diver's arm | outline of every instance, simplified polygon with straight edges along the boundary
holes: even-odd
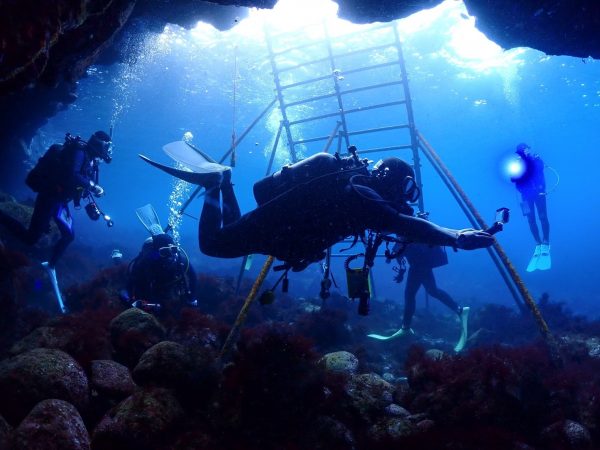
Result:
[[[467,250],[487,247],[493,244],[494,238],[489,234],[481,230],[466,229],[462,230],[457,230],[441,227],[429,221],[401,214],[397,214],[393,222],[391,231],[416,242],[434,245],[449,246]]]
[[[69,185],[76,189],[88,189],[94,185],[91,179],[85,175],[86,173],[84,166],[86,164],[87,160],[84,150],[80,149],[76,149],[73,153],[71,161],[68,164],[67,171],[69,178]]]

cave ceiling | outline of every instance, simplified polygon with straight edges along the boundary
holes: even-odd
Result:
[[[194,0],[78,0],[0,0],[0,153],[12,152],[16,161],[21,161],[32,136],[52,116],[77,98],[75,82],[84,75],[88,66],[94,63],[109,64],[125,57],[118,38],[125,34],[153,30],[160,32],[167,22],[189,28],[202,19],[222,30],[230,28],[245,14],[247,7],[272,8],[276,0],[224,0],[209,2]],[[503,48],[531,47],[550,55],[567,55],[584,58],[600,58],[600,0],[464,0],[469,13],[476,17],[476,27]],[[441,0],[338,0],[340,17],[359,23],[394,20],[437,5]]]

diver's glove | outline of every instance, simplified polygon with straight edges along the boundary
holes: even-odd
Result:
[[[487,247],[491,246],[494,242],[494,237],[488,233],[482,230],[464,229],[456,232],[454,247],[456,249],[470,250]]]
[[[92,194],[96,197],[101,197],[104,193],[104,189],[100,186],[90,181],[91,185],[89,189]]]

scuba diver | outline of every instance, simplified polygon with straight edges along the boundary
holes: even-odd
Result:
[[[392,252],[396,257],[399,267],[395,269],[398,273],[394,279],[398,283],[402,282],[406,271],[406,260],[409,265],[406,281],[403,320],[400,330],[389,336],[383,336],[376,334],[368,334],[369,337],[380,340],[386,340],[415,334],[411,325],[416,306],[416,294],[422,285],[425,289],[427,294],[437,299],[451,310],[457,314],[461,324],[461,335],[454,349],[458,353],[464,348],[467,338],[468,315],[470,308],[458,305],[448,293],[438,287],[434,276],[433,269],[448,264],[448,259],[445,249],[441,246],[416,243],[410,243],[402,250],[403,244],[396,244]],[[427,220],[429,213],[418,213],[417,217]]]
[[[534,154],[530,152],[531,147],[525,143],[519,143],[516,148],[516,153],[519,157],[520,173],[511,177],[511,181],[515,183],[517,189],[521,194],[522,200],[521,205],[523,213],[527,218],[531,232],[536,243],[534,254],[527,268],[528,273],[537,269],[544,270],[551,269],[549,234],[550,228],[547,211],[546,194],[546,183],[544,173],[545,164],[538,154]],[[536,209],[542,229],[542,237],[540,235],[536,221]]]
[[[259,207],[241,216],[231,180],[231,168],[217,163],[201,151],[179,140],[164,147],[166,153],[190,169],[185,171],[160,164],[140,155],[144,160],[166,172],[184,180],[205,187],[206,193],[199,225],[199,249],[206,255],[225,258],[233,258],[251,254],[270,255],[284,262],[284,268],[296,271],[302,270],[312,263],[323,259],[328,248],[349,236],[362,236],[368,229],[380,233],[401,235],[412,241],[451,246],[462,249],[475,249],[492,245],[495,239],[485,231],[471,229],[455,230],[441,227],[425,220],[413,217],[409,203],[416,201],[420,193],[415,181],[413,168],[401,159],[392,157],[382,160],[376,164],[372,171],[368,170],[368,161],[358,159],[355,147],[348,148],[352,156],[343,158],[336,154],[318,153],[290,166],[285,166],[279,171],[255,183],[253,191]],[[369,308],[359,304],[359,314],[366,314]]]
[[[146,239],[138,256],[129,264],[128,273],[127,290],[121,293],[121,299],[129,305],[152,312],[169,313],[177,313],[184,305],[197,306],[196,293],[196,274],[185,251],[175,243],[171,235],[163,232],[160,227],[152,227],[152,236]]]
[[[68,246],[74,239],[73,221],[68,204],[73,201],[77,209],[82,198],[101,197],[105,190],[98,184],[100,160],[110,164],[112,157],[112,139],[105,131],[96,131],[87,142],[79,137],[67,134],[64,144],[55,144],[50,147],[27,176],[26,183],[37,194],[31,220],[27,228],[17,220],[0,211],[0,223],[20,240],[29,245],[34,245],[44,233],[48,233],[50,229],[50,220],[53,219],[60,231],[61,237],[54,246],[50,258],[41,264],[49,274],[62,311],[65,312],[56,280],[55,265]],[[91,204],[96,205],[90,200]]]

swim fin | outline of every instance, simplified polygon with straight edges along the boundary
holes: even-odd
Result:
[[[67,313],[67,310],[62,298],[61,292],[60,292],[57,280],[55,268],[50,267],[48,262],[42,262],[41,264],[43,268],[47,271],[49,277],[60,309],[63,314]]]
[[[527,267],[526,271],[528,272],[532,272],[538,269],[538,263],[540,258],[542,247],[541,243],[535,247],[534,253]]]
[[[461,325],[461,334],[459,340],[454,349],[455,352],[458,353],[463,350],[467,340],[468,334],[468,317],[470,309],[469,307],[463,307],[459,317]]]
[[[207,163],[201,168],[190,168],[187,170],[178,169],[161,164],[154,161],[145,156],[140,154],[140,158],[157,168],[173,176],[193,184],[202,186],[206,188],[212,187],[220,184],[227,172],[230,172],[231,168],[217,163]]]
[[[155,210],[151,204],[148,204],[136,209],[136,214],[138,218],[147,230],[152,236],[163,233],[163,229],[161,225],[157,214]]]
[[[537,263],[537,270],[547,270],[551,269],[551,265],[550,244],[542,244],[540,250],[540,254]]]
[[[414,335],[414,331],[410,328],[401,328],[398,330],[393,334],[389,336],[385,336],[376,334],[371,334],[367,335],[368,337],[379,340],[388,340],[393,339],[398,337],[402,337],[412,335]]]
[[[201,150],[189,143],[182,141],[175,141],[163,146],[163,151],[174,160],[193,169],[195,167],[202,168],[206,163],[217,164],[217,161]]]

